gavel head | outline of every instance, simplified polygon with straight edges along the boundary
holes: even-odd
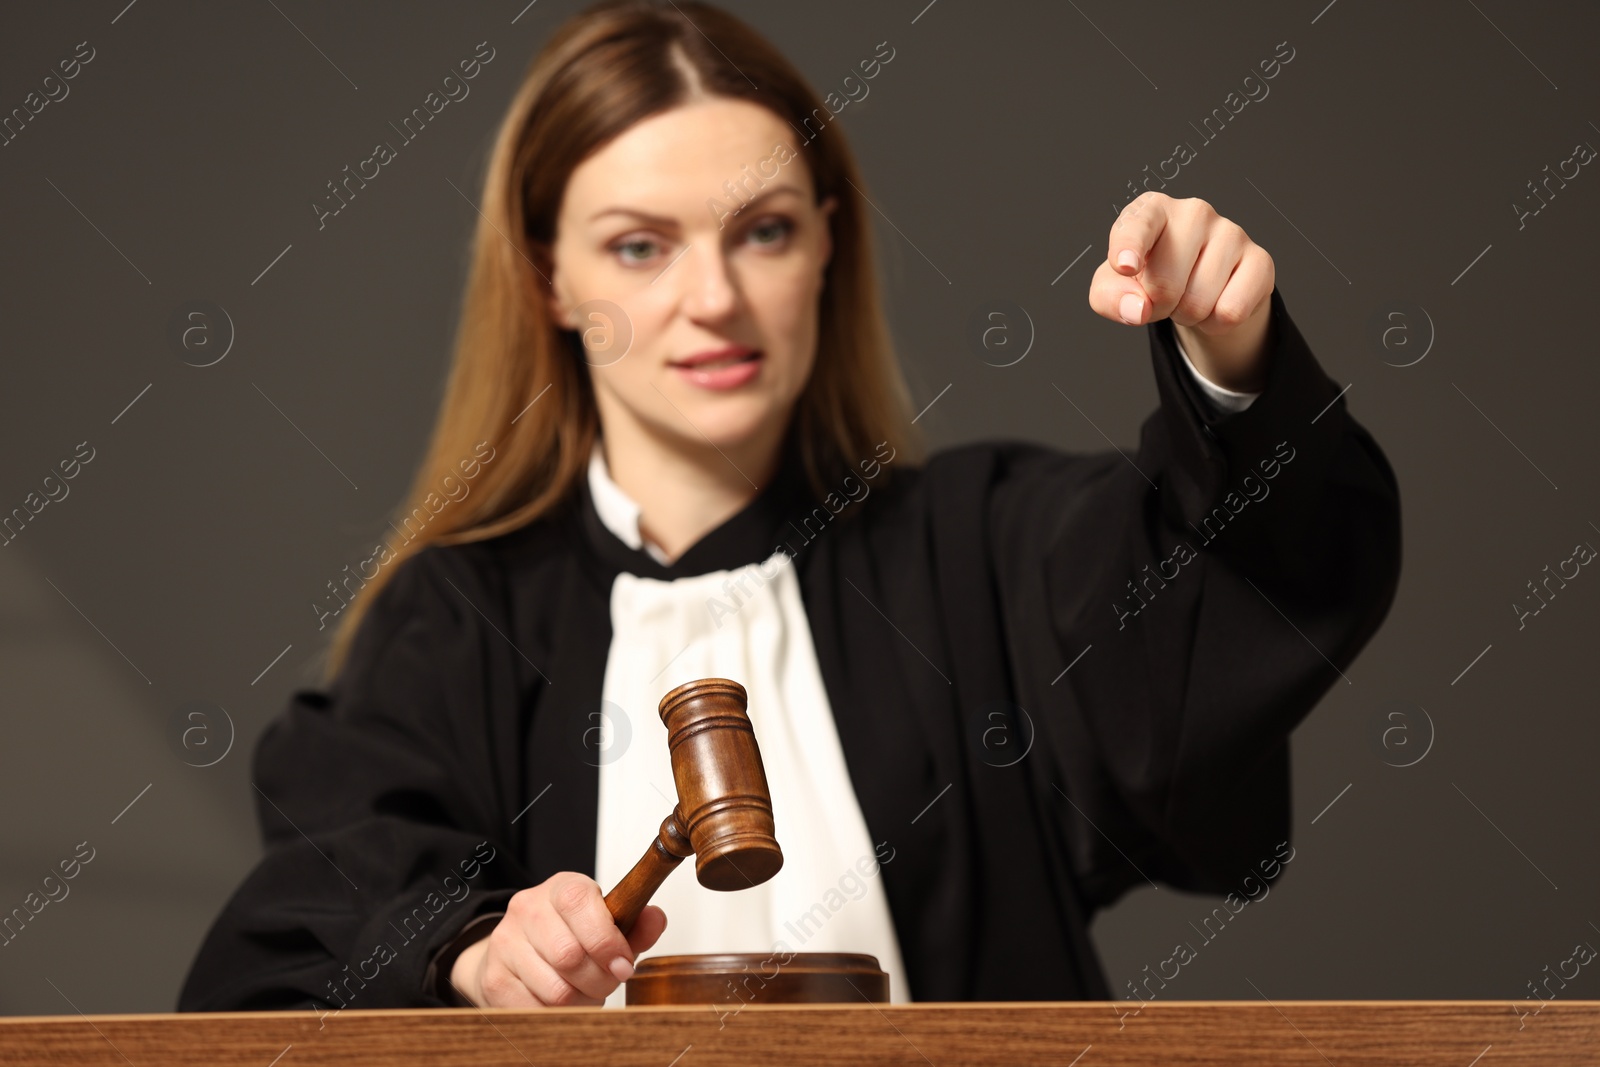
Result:
[[[776,839],[769,787],[747,709],[747,691],[737,682],[717,677],[689,682],[670,691],[662,699],[658,709],[669,734],[669,748],[678,797],[676,816],[695,853],[697,879],[711,890],[734,891],[756,886],[775,875],[782,867],[783,855]]]

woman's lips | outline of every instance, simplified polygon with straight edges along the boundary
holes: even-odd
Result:
[[[715,390],[733,389],[750,381],[759,374],[763,358],[762,351],[739,346],[713,352],[701,353],[669,364],[675,372],[694,385]]]

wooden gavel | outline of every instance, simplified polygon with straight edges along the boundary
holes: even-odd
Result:
[[[658,711],[668,731],[670,755],[678,801],[644,855],[604,899],[618,927],[627,934],[656,890],[683,859],[695,854],[697,879],[706,889],[732,891],[759,885],[782,868],[783,855],[776,839],[770,793],[754,732],[747,713],[747,692],[739,683],[723,678],[706,678],[680,685],[661,698]]]

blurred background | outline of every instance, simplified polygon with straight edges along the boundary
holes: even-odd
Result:
[[[1098,318],[1085,299],[1116,211],[1151,174],[1171,196],[1205,198],[1273,254],[1284,302],[1351,408],[1384,448],[1401,482],[1406,556],[1398,599],[1384,628],[1294,736],[1295,853],[1285,878],[1205,941],[1197,930],[1219,900],[1144,886],[1098,916],[1092,931],[1118,996],[1187,941],[1198,950],[1160,998],[1502,998],[1515,1003],[1600,933],[1600,865],[1593,848],[1600,579],[1574,553],[1600,543],[1593,298],[1600,217],[1598,8],[1547,2],[1242,2],[1223,5],[885,0],[776,5],[743,0],[725,4],[775,41],[825,95],[876,54],[894,56],[835,119],[866,171],[894,333],[925,428],[936,445],[1015,435],[1078,451],[1131,445],[1156,400],[1145,333]],[[10,10],[0,51],[0,187],[6,230],[0,253],[0,516],[20,513],[0,536],[0,916],[22,907],[63,860],[80,862],[67,894],[7,931],[0,949],[0,1013],[169,1011],[204,931],[258,856],[248,754],[294,688],[317,684],[326,639],[314,606],[343,568],[367,557],[419,459],[440,395],[488,145],[529,58],[578,3],[548,0],[445,4],[98,1]],[[493,51],[476,79],[334,217],[313,206],[415,107],[464,59]],[[1600,997],[1591,967],[1557,988],[1561,997]],[[1008,329],[986,347],[974,325],[998,310]]]

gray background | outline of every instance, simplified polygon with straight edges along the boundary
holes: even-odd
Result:
[[[1188,140],[1199,154],[1164,191],[1207,199],[1273,254],[1287,307],[1402,481],[1405,535],[1404,579],[1387,625],[1295,736],[1295,859],[1270,897],[1250,905],[1159,994],[1164,998],[1525,997],[1526,985],[1586,940],[1600,945],[1592,688],[1600,577],[1584,572],[1520,632],[1510,602],[1582,540],[1598,544],[1593,303],[1600,168],[1588,167],[1520,231],[1511,203],[1581,140],[1600,146],[1592,5],[1521,2],[1143,4],[896,2],[728,5],[773,39],[825,93],[887,40],[897,55],[840,118],[869,178],[893,325],[918,407],[936,445],[1013,434],[1079,450],[1131,444],[1155,400],[1144,333],[1097,318],[1085,295],[1126,182]],[[527,59],[575,4],[318,5],[302,0],[211,5],[112,0],[9,11],[0,40],[0,109],[9,111],[86,38],[97,56],[0,156],[3,199],[0,511],[10,511],[85,439],[96,457],[0,556],[0,912],[8,912],[85,839],[96,857],[0,956],[0,1011],[27,1014],[169,1010],[203,931],[258,855],[247,755],[264,725],[316,671],[322,643],[310,603],[379,536],[420,455],[439,395],[487,147]],[[1099,917],[1093,931],[1114,989],[1169,955],[1218,901],[1146,886]],[[483,40],[496,59],[320,233],[309,203]],[[168,318],[193,298],[224,306],[237,332],[228,358],[208,368],[187,367],[167,338]],[[1002,299],[1028,311],[1037,343],[1015,367],[993,368],[965,332],[973,315]],[[207,769],[185,764],[172,717],[189,700],[221,705],[236,729],[229,755]],[[1284,40],[1296,56],[1210,145],[1191,129]],[[1383,349],[1375,318],[1409,306],[1410,349]],[[1558,995],[1600,997],[1592,967]]]

